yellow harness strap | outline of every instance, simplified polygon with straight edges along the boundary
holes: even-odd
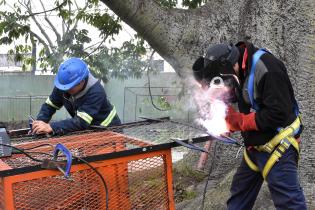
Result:
[[[256,164],[253,163],[249,157],[247,153],[246,147],[244,150],[244,158],[247,164],[253,171],[258,172],[260,171]]]
[[[288,148],[289,148],[291,144],[297,151],[299,154],[299,145],[297,141],[293,136],[294,135],[294,131],[298,129],[300,126],[301,122],[299,117],[297,117],[297,118],[291,125],[286,128],[281,130],[278,134],[267,143],[265,145],[257,146],[254,148],[261,152],[265,152],[272,153],[266,163],[262,171],[262,175],[265,180],[267,176],[270,171],[274,165],[282,156]],[[258,166],[251,161],[247,153],[246,149],[245,147],[244,154],[244,158],[249,167],[254,171],[258,172],[259,170]]]

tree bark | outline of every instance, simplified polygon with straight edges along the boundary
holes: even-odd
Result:
[[[210,0],[203,6],[197,9],[186,10],[182,9],[166,9],[161,7],[153,0],[101,0],[125,22],[141,35],[165,60],[169,62],[180,76],[185,77],[191,75],[191,67],[195,59],[204,53],[205,49],[212,43],[225,42],[236,42],[247,36],[251,37],[250,41],[259,47],[264,47],[270,50],[286,64],[301,110],[304,124],[306,128],[302,135],[303,142],[302,147],[302,161],[299,165],[302,183],[310,183],[315,187],[315,155],[315,144],[314,140],[315,127],[314,123],[315,101],[315,49],[315,23],[314,0],[266,0],[262,1],[256,0]],[[313,196],[314,188],[308,192],[304,192],[309,199]]]

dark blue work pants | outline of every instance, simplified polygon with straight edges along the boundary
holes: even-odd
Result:
[[[298,180],[297,163],[298,156],[296,151],[291,145],[277,163],[273,167],[270,171],[266,179],[271,195],[272,199],[277,210],[303,210],[307,209],[303,192]],[[228,210],[248,210],[252,209],[257,196],[264,180],[260,172],[256,172],[249,168],[243,157],[242,162],[233,178],[231,189],[231,196],[227,202]],[[258,167],[262,171],[264,166],[270,155],[269,153],[253,150],[247,152],[250,158]]]

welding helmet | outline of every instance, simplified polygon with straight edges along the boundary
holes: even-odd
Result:
[[[231,87],[231,89],[235,89],[239,86],[239,82],[235,71],[233,67],[238,61],[239,57],[239,51],[237,47],[233,45],[225,44],[215,44],[208,48],[204,57],[199,57],[194,63],[192,68],[193,70],[193,74],[196,80],[203,86],[210,86],[210,84],[214,84],[218,81],[223,81],[225,85]]]
[[[192,68],[193,70],[193,74],[196,80],[200,83],[205,83],[210,84],[211,80],[215,77],[228,77],[226,76],[235,78],[236,74],[233,68],[234,64],[238,63],[239,55],[239,51],[237,47],[233,45],[223,44],[217,44],[210,46],[207,50],[205,57],[199,57],[194,63]]]
[[[238,60],[239,56],[239,51],[236,46],[235,46],[231,44],[216,44],[208,48],[206,54],[204,58],[204,67],[208,66],[211,62],[216,61],[217,61],[223,65],[229,64],[233,66]]]
[[[79,58],[78,58],[72,57],[74,58],[70,58],[62,63],[59,67],[59,69],[54,81],[55,86],[59,89],[62,90],[66,91],[74,87],[80,83],[83,80],[88,77],[89,73],[89,70],[87,65],[84,61]]]

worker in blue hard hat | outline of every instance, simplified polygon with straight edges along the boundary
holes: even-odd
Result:
[[[92,125],[104,126],[105,127],[115,125],[120,125],[121,123],[115,108],[109,101],[103,87],[97,79],[91,74],[87,65],[84,61],[78,58],[70,58],[62,63],[55,78],[54,83],[55,86],[51,94],[42,106],[36,119],[32,124],[32,134],[64,134],[70,132],[87,129]],[[63,106],[65,107],[71,116],[71,118],[59,121],[50,122],[51,119],[56,110],[58,110]]]

